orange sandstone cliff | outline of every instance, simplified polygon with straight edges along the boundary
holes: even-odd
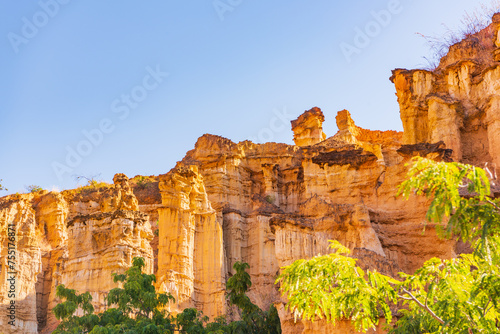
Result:
[[[157,290],[171,292],[177,301],[169,305],[170,312],[177,312],[186,307],[196,307],[212,318],[226,313],[231,320],[238,315],[226,304],[225,283],[233,273],[232,265],[237,261],[249,262],[253,285],[248,296],[264,309],[273,303],[278,309],[284,333],[356,333],[347,323],[341,322],[336,328],[323,322],[296,322],[284,306],[286,302],[280,295],[274,282],[280,268],[296,260],[330,252],[327,240],[336,239],[351,249],[361,266],[393,275],[400,271],[412,272],[431,257],[452,258],[466,249],[464,244],[437,238],[433,225],[425,222],[428,201],[416,197],[406,201],[396,196],[398,185],[405,179],[410,159],[418,155],[441,161],[461,161],[487,168],[493,180],[500,166],[500,45],[500,16],[496,15],[488,28],[453,46],[435,71],[396,69],[391,78],[395,85],[404,131],[373,131],[357,127],[347,109],[339,112],[336,117],[338,132],[327,139],[322,127],[325,116],[317,106],[291,122],[295,145],[275,143],[255,144],[249,141],[237,143],[222,137],[206,134],[199,138],[194,147],[169,173],[155,177],[136,177],[130,180],[123,174],[114,175],[114,184],[56,192],[15,195],[0,198],[0,327],[6,333],[25,333],[50,332],[58,324],[50,310],[58,303],[54,290],[59,283],[76,290],[91,292],[97,311],[103,310],[105,294],[115,286],[110,274],[127,270],[134,255],[146,258],[146,272],[157,274]],[[9,228],[15,230],[16,268],[16,327],[8,326],[9,283],[8,278]]]
[[[49,332],[55,328],[57,321],[50,311],[57,303],[55,292],[57,285],[62,284],[82,292],[87,291],[91,293],[97,313],[105,308],[104,298],[109,290],[115,287],[111,273],[122,272],[131,266],[132,258],[136,256],[144,257],[146,261],[146,271],[153,273],[153,252],[150,242],[154,237],[147,216],[139,210],[138,202],[124,174],[117,174],[114,178],[114,184],[100,189],[82,189],[67,191],[60,193],[46,191],[35,194],[11,195],[0,199],[0,233],[2,262],[0,276],[1,281],[0,300],[2,307],[0,314],[0,327],[3,333],[36,333],[44,328]],[[10,275],[7,253],[9,247],[8,230],[10,225],[16,230],[14,245],[16,258],[15,263],[16,318],[14,326],[9,325],[7,306],[11,299],[8,295],[9,289],[7,279]]]

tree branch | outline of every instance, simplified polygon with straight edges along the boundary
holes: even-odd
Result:
[[[487,202],[493,206],[497,211],[500,211],[500,208],[497,204],[490,200],[486,200],[486,202]]]
[[[405,297],[401,295],[398,295],[398,297],[404,300],[408,300],[409,301],[413,300],[413,299],[409,297]]]
[[[423,304],[409,291],[404,288],[402,288],[402,291],[408,295],[410,296],[411,300],[415,301],[417,304],[419,306],[429,313],[429,314],[439,322],[444,325],[444,321],[433,312],[428,306]]]

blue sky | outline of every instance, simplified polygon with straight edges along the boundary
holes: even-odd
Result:
[[[24,192],[27,185],[35,184],[47,189],[67,189],[77,186],[73,175],[97,175],[109,183],[115,173],[122,172],[130,176],[166,173],[193,147],[198,137],[206,133],[221,135],[237,142],[247,139],[293,143],[289,120],[314,106],[320,107],[326,115],[325,132],[329,137],[336,132],[335,117],[337,110],[348,109],[358,125],[369,129],[402,130],[394,88],[389,79],[392,69],[422,67],[429,52],[424,40],[415,33],[440,34],[448,27],[457,27],[464,11],[472,11],[477,5],[476,1],[456,0],[375,0],[335,1],[276,0],[272,1],[226,0],[185,1],[159,0],[142,1],[43,0],[38,1],[1,1],[0,6],[0,177],[9,191],[1,194]]]

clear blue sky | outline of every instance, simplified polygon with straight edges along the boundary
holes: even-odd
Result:
[[[290,125],[281,119],[296,117],[305,110],[318,105],[326,114],[325,131],[329,137],[336,132],[335,115],[338,110],[349,109],[357,124],[365,128],[402,130],[394,89],[388,78],[395,67],[414,68],[426,64],[422,57],[430,55],[425,41],[415,33],[438,34],[444,31],[442,24],[457,26],[464,11],[471,10],[477,5],[475,1],[459,0],[384,1],[280,0],[269,1],[243,0],[190,1],[154,0],[146,1],[43,0],[39,1],[1,1],[0,7],[0,178],[9,190],[0,194],[23,192],[26,185],[36,184],[50,190],[73,188],[77,184],[72,175],[92,175],[100,173],[102,179],[109,182],[115,173],[122,172],[130,176],[166,173],[193,147],[198,137],[206,133],[221,135],[237,142],[247,139],[293,143]],[[355,40],[358,29],[370,31],[369,41]],[[357,47],[357,51],[346,58],[340,45]],[[372,13],[392,9],[390,17],[382,15],[378,24]],[[73,156],[66,161],[73,150],[80,159]],[[86,138],[84,131],[91,134],[92,141]]]

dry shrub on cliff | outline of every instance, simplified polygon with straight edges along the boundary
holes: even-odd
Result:
[[[131,179],[129,181],[134,193],[138,200],[140,204],[154,204],[161,203],[161,197],[159,189],[159,180],[157,176],[142,176],[138,175]]]
[[[451,46],[465,40],[469,40],[484,48],[488,43],[491,36],[491,32],[482,36],[476,36],[479,32],[488,27],[494,14],[500,12],[500,0],[490,0],[490,2],[482,4],[472,12],[465,12],[457,28],[453,29],[443,24],[445,31],[442,35],[427,35],[416,33],[425,39],[431,52],[431,57],[423,57],[427,62],[426,70],[434,71],[440,65],[440,61],[448,52]]]
[[[37,193],[43,191],[43,188],[37,185],[27,185],[29,186],[25,186],[26,191],[29,193]]]
[[[100,174],[96,174],[89,177],[85,176],[74,176],[76,181],[78,182],[81,180],[86,180],[87,184],[79,187],[76,189],[76,193],[81,194],[87,194],[92,192],[103,188],[107,189],[112,185],[110,184],[105,182],[97,178],[101,175]]]
[[[146,189],[146,188],[154,182],[156,181],[154,177],[148,176],[142,176],[138,175],[140,176],[136,176],[132,179],[130,179],[130,182],[138,188],[142,190]]]
[[[91,187],[98,188],[101,186],[99,185],[106,184],[99,179],[101,174],[99,174],[101,173],[90,176],[78,175],[74,175],[75,181],[79,182],[82,180],[86,180],[87,182],[87,184],[83,187]]]

